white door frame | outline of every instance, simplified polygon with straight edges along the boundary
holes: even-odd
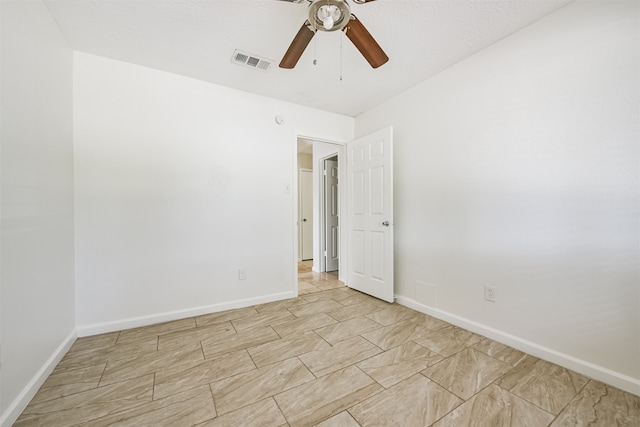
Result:
[[[297,149],[298,139],[302,138],[324,143],[335,145],[336,147],[335,153],[330,156],[338,155],[339,165],[339,195],[340,201],[339,206],[346,206],[346,176],[344,175],[346,170],[344,162],[346,162],[346,144],[350,141],[338,141],[312,135],[305,133],[294,132],[292,141],[293,163],[292,167],[293,197],[293,206],[294,220],[292,225],[294,238],[292,244],[294,264],[293,265],[293,289],[297,294],[298,290],[298,240],[299,204],[298,170]],[[346,284],[347,280],[346,274],[348,265],[347,246],[347,240],[345,232],[347,223],[346,215],[340,210],[340,219],[341,223],[339,232],[341,261],[339,273],[339,280]],[[316,175],[316,163],[314,163],[314,178]],[[315,242],[316,236],[314,231],[314,240]]]

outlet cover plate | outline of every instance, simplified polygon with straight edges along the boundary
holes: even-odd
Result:
[[[491,302],[495,302],[496,300],[496,287],[490,286],[486,286],[485,284],[484,291],[484,299],[487,301]]]

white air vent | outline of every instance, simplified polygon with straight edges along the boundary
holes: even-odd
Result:
[[[232,57],[231,62],[236,64],[245,66],[251,68],[258,69],[264,71],[268,71],[272,65],[273,61],[268,59],[263,58],[237,50],[235,50]]]

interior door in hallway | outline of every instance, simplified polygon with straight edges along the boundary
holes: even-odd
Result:
[[[348,286],[388,302],[394,302],[393,227],[393,187],[392,128],[388,127],[347,144],[347,159],[348,193],[347,197],[348,223]]]
[[[339,270],[339,227],[338,204],[338,160],[324,160],[324,183],[325,229],[325,244],[324,248],[325,254],[325,271],[329,272]]]

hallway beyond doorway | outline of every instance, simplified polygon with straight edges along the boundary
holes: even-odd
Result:
[[[339,288],[346,287],[344,283],[338,280],[338,271],[322,273],[317,273],[312,271],[312,260],[298,262],[298,294],[301,295]]]

